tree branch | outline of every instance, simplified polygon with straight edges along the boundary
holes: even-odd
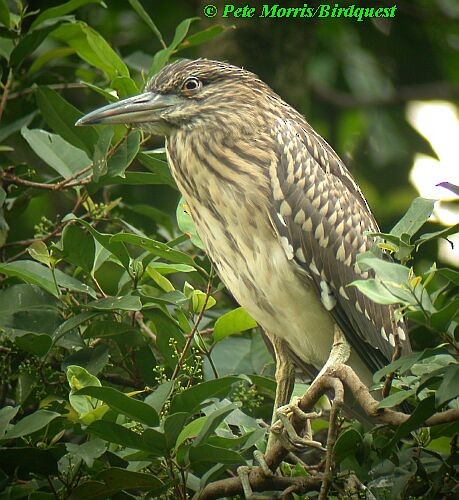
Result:
[[[349,366],[342,364],[337,364],[332,366],[310,386],[299,402],[299,408],[305,412],[311,412],[321,396],[332,390],[339,405],[334,408],[338,409],[344,395],[345,390],[349,391],[358,405],[363,409],[369,419],[375,424],[384,424],[399,426],[409,419],[411,415],[385,408],[378,408],[379,402],[373,398],[368,389]],[[234,477],[213,482],[207,485],[196,497],[200,500],[209,500],[242,493],[242,487],[239,477]],[[265,476],[260,467],[254,467],[249,474],[249,478],[253,491],[275,490],[282,491],[284,486],[291,487],[294,483],[286,484],[290,480],[295,479],[275,476],[270,478]],[[319,490],[322,483],[328,481],[327,475],[332,465],[333,459],[332,452],[327,450],[325,475],[318,474],[312,478],[309,476],[301,479],[308,480],[303,483],[295,483],[298,492],[301,487],[303,492],[312,489]],[[265,457],[268,467],[274,472],[289,453],[277,439]],[[436,414],[427,419],[422,425],[429,426],[439,425],[459,420],[459,409],[451,409]],[[332,448],[336,438],[336,427],[333,427],[333,421],[336,417],[332,407],[330,428],[327,440],[327,446]],[[303,431],[304,422],[293,414],[291,423],[299,434]]]

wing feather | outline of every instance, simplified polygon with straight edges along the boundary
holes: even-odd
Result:
[[[278,156],[269,171],[273,196],[271,218],[279,237],[286,237],[294,252],[294,260],[313,282],[324,305],[331,313],[353,348],[373,372],[391,360],[395,344],[400,343],[399,332],[405,330],[404,322],[395,320],[395,307],[377,304],[362,294],[357,288],[348,285],[358,279],[365,279],[372,276],[371,272],[362,272],[356,264],[357,255],[370,249],[374,241],[364,233],[377,231],[378,227],[359,188],[339,158],[329,145],[304,122],[302,127],[297,120],[279,119],[274,131]]]

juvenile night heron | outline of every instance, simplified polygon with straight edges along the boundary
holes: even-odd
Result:
[[[333,344],[340,344],[340,331],[350,344],[351,352],[348,363],[365,382],[370,383],[372,373],[389,362],[395,346],[409,347],[403,322],[396,320],[394,306],[376,304],[349,283],[369,276],[356,265],[357,255],[370,249],[374,241],[364,232],[379,230],[362,192],[341,160],[325,140],[314,131],[301,114],[286,103],[254,74],[226,63],[202,59],[193,61],[184,60],[168,65],[148,83],[144,93],[106,106],[87,115],[78,121],[78,125],[109,124],[133,124],[151,133],[165,136],[168,161],[175,180],[188,205],[199,234],[222,280],[237,300],[265,330],[275,346],[278,363],[277,375],[279,391],[278,404],[288,397],[292,379],[291,365],[285,359],[282,347],[286,347],[290,358],[308,372],[317,374],[327,362]],[[344,359],[349,354],[344,346]]]

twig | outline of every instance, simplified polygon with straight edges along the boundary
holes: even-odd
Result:
[[[56,90],[75,89],[82,88],[86,89],[89,87],[83,83],[64,83],[62,84],[50,84],[46,87]],[[18,92],[12,93],[8,96],[10,100],[18,98],[35,92],[38,88],[38,86],[32,86]]]
[[[70,177],[61,181],[57,183],[53,183],[49,184],[26,180],[5,172],[0,173],[0,178],[8,182],[18,185],[22,185],[33,188],[40,189],[44,189],[48,190],[57,191],[67,188],[71,187],[82,186],[88,184],[92,181],[92,175],[86,177],[80,180],[72,182],[70,181],[76,177],[74,176]],[[78,175],[79,176],[84,171],[86,171],[88,167],[84,168]]]
[[[326,500],[328,496],[328,492],[332,481],[334,470],[334,447],[338,432],[338,422],[339,410],[344,401],[344,388],[342,382],[338,379],[333,379],[334,389],[334,397],[330,413],[328,435],[327,435],[325,468],[324,472],[324,476],[319,495],[319,500]]]
[[[212,285],[212,274],[211,274],[208,281],[207,286],[205,299],[202,307],[196,320],[190,333],[187,337],[186,342],[179,359],[175,367],[174,371],[172,375],[171,380],[175,380],[179,372],[181,367],[190,347],[198,328],[200,322],[206,309]]]
[[[3,90],[3,94],[0,101],[0,122],[5,108],[8,97],[9,91],[13,82],[13,73],[12,69],[10,69],[7,80],[4,86]]]

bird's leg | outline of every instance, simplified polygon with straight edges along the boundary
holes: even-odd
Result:
[[[280,338],[267,332],[265,332],[271,343],[274,349],[276,361],[276,370],[275,374],[276,386],[276,391],[271,422],[271,429],[278,419],[277,412],[278,408],[283,407],[288,404],[294,387],[295,379],[295,367],[288,355],[287,346],[285,342]],[[267,451],[271,448],[275,438],[274,434],[271,431],[268,438]]]
[[[321,443],[313,440],[312,436],[310,420],[316,418],[320,417],[321,413],[312,412],[308,413],[303,412],[299,407],[298,403],[301,398],[296,398],[290,404],[280,407],[276,410],[276,415],[278,419],[271,427],[271,433],[275,435],[281,442],[286,449],[293,449],[298,451],[302,451],[308,447],[312,447],[324,450]],[[323,375],[330,366],[341,363],[346,363],[350,354],[350,347],[339,327],[335,324],[334,335],[334,342],[328,359],[311,386]],[[305,422],[305,431],[303,437],[298,435],[290,421],[290,414],[294,415]]]
[[[288,356],[287,345],[283,340],[269,332],[265,331],[265,333],[272,345],[274,350],[276,362],[276,370],[275,374],[276,386],[276,391],[272,417],[271,426],[278,420],[277,409],[286,405],[290,400],[295,381],[295,369],[293,364]],[[241,466],[237,468],[237,473],[240,478],[246,500],[251,499],[261,500],[265,498],[272,498],[258,495],[254,495],[250,484],[249,475],[252,467],[248,466]],[[254,459],[260,466],[264,474],[269,477],[274,475],[267,464],[262,452],[257,449],[254,453]],[[270,432],[268,438],[268,442],[266,451],[268,451],[274,442],[275,436]]]
[[[344,364],[348,361],[350,354],[350,346],[343,334],[340,328],[335,323],[334,330],[334,340],[330,354],[325,364],[317,376],[314,380],[311,385],[313,385],[327,370],[331,366],[338,364]]]

